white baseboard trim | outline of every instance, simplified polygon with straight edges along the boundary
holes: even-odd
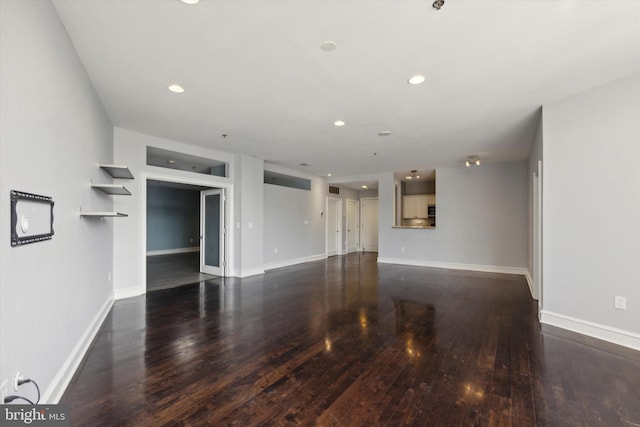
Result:
[[[114,299],[117,300],[128,298],[136,296],[143,295],[142,294],[139,287],[131,287],[129,288],[119,289],[115,289],[114,292]]]
[[[525,274],[525,276],[530,292],[532,299],[537,300],[534,294],[533,287],[533,279],[528,269]]]
[[[378,257],[377,262],[382,263],[406,265],[426,267],[448,269],[497,273],[507,274],[526,275],[528,272],[526,268],[508,267],[482,265],[470,264],[452,263],[436,261],[419,260],[411,259],[402,259]]]
[[[51,383],[44,392],[41,399],[41,404],[57,404],[60,400],[70,382],[83,359],[92,342],[109,312],[114,302],[113,295],[110,295],[89,324],[84,333],[52,380]]]
[[[145,255],[149,256],[165,255],[172,254],[183,253],[198,252],[200,251],[200,247],[188,247],[184,248],[181,248],[162,250],[147,251]]]
[[[236,270],[233,272],[232,277],[236,277],[241,278],[249,277],[257,275],[264,274],[264,269],[260,267],[255,267],[257,268],[253,268]]]
[[[324,253],[322,254],[315,255],[304,257],[291,259],[269,263],[264,265],[264,270],[266,271],[286,267],[303,263],[321,260],[326,259],[327,255]]]
[[[541,313],[541,323],[565,329],[581,334],[640,351],[640,335],[627,331],[579,319],[544,310]]]

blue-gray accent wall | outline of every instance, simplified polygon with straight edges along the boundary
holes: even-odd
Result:
[[[199,246],[200,220],[200,191],[194,190],[168,188],[152,185],[147,185],[147,251],[179,249]]]

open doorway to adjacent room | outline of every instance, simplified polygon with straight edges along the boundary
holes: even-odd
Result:
[[[146,286],[147,292],[215,279],[224,275],[224,214],[224,189],[188,184],[148,179],[147,184],[146,215]]]

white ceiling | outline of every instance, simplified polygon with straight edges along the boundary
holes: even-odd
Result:
[[[540,105],[640,71],[640,1],[519,1],[448,0],[440,12],[432,8],[432,0],[243,1],[204,0],[192,7],[175,0],[53,0],[59,14],[114,126],[226,151],[242,153],[317,175],[332,173],[334,182],[341,177],[459,165],[471,154],[479,154],[485,163],[527,159],[537,121]],[[426,73],[426,83],[413,87],[405,82],[414,73]],[[187,91],[177,96],[166,89],[169,83],[181,83]],[[328,53],[320,49],[321,42],[329,40],[337,42],[337,50]],[[392,136],[378,137],[380,130],[392,130]],[[347,121],[345,127],[332,126],[336,119]]]

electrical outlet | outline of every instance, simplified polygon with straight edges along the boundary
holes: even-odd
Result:
[[[23,377],[22,371],[18,371],[15,376],[13,385],[14,391],[17,391],[20,386],[19,381],[25,380],[24,379],[24,375]]]
[[[616,309],[626,310],[626,298],[622,296],[615,296],[614,305]]]
[[[4,380],[1,385],[0,388],[0,404],[4,404],[5,398],[8,394],[8,389],[7,391],[8,385],[8,380]]]

